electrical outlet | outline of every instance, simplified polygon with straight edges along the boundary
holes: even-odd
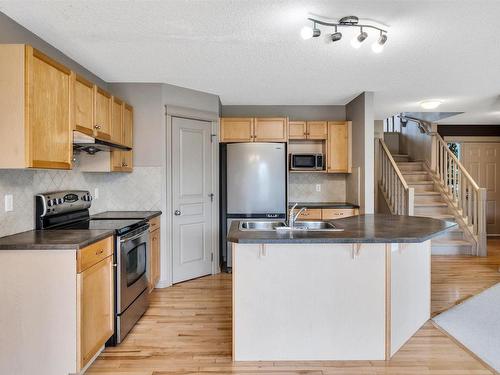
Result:
[[[13,211],[13,195],[9,194],[8,194],[4,196],[5,202],[5,211],[8,212]]]
[[[316,192],[321,192],[321,184],[316,184]]]
[[[100,189],[96,188],[94,190],[94,197],[92,198],[96,199],[99,199],[99,190]]]

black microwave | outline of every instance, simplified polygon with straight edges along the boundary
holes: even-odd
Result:
[[[290,170],[324,170],[324,155],[320,153],[291,153],[290,156]]]

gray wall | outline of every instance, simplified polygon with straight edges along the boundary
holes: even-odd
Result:
[[[144,83],[110,83],[110,90],[134,106],[134,165],[143,167],[162,166],[166,151],[165,126],[165,105],[171,105],[205,111],[219,113],[219,96],[168,84]]]
[[[359,204],[361,213],[374,213],[374,158],[374,117],[373,92],[364,92],[350,102],[346,106],[346,119],[352,121],[352,161],[353,173],[347,177],[347,200]]]
[[[36,35],[13,20],[0,11],[0,44],[29,44],[61,63],[91,81],[107,90],[108,84],[60,51],[40,38]]]
[[[289,117],[290,120],[337,120],[341,121],[346,119],[346,107],[342,105],[221,105],[221,117],[254,117],[265,116],[270,117],[274,116],[281,117]]]

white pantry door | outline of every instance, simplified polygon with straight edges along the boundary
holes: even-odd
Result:
[[[173,197],[172,201],[173,227],[173,284],[212,273],[212,243],[211,239],[212,229],[212,201],[211,197],[212,177],[211,122],[176,117],[172,117],[172,169]]]
[[[463,158],[464,166],[481,188],[487,188],[486,207],[487,235],[500,235],[500,143],[463,143]]]

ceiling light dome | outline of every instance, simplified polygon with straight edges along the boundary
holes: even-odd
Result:
[[[442,103],[442,101],[438,100],[428,100],[420,102],[420,106],[424,109],[435,109],[441,105]]]

